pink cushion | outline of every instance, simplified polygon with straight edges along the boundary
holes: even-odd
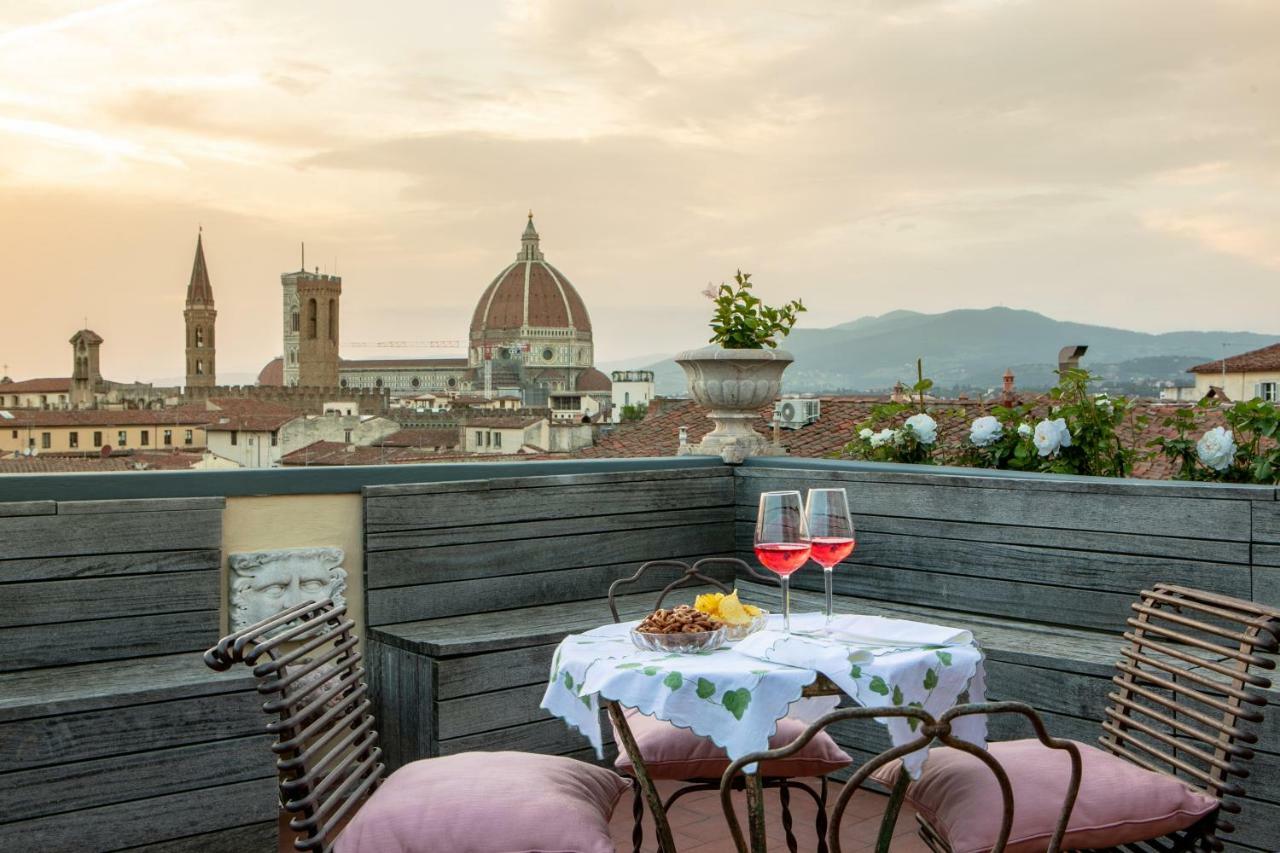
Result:
[[[712,741],[689,730],[629,708],[625,714],[641,755],[652,777],[662,779],[720,778],[730,764],[726,752]],[[789,758],[763,762],[764,776],[795,778],[826,775],[849,765],[852,760],[825,732],[820,732],[805,747]],[[805,723],[788,717],[778,721],[776,732],[769,742],[770,749],[792,742],[806,727]],[[614,765],[623,773],[631,773],[633,764],[619,745],[619,755]],[[621,744],[615,729],[615,742]]]
[[[1148,771],[1100,749],[1078,743],[1082,758],[1081,787],[1068,826],[1063,849],[1107,848],[1146,839],[1153,839],[1190,826],[1217,807],[1217,800],[1192,790],[1173,777]],[[941,747],[931,750],[920,779],[911,784],[906,798],[948,842],[955,853],[977,853],[990,850],[996,841],[1002,818],[1002,800],[997,779],[980,759],[956,749]],[[1035,739],[990,743],[989,750],[1009,776],[1014,795],[1014,815],[1006,853],[1043,853],[1060,815],[1070,777],[1070,758],[1067,752],[1046,747]],[[899,763],[894,761],[875,772],[872,778],[889,787],[897,776]]]
[[[568,758],[516,752],[474,752],[412,762],[390,775],[358,812],[336,840],[335,853],[537,853],[616,853],[607,824],[614,808],[630,784],[610,770]]]

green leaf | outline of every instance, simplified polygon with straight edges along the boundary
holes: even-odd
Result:
[[[890,691],[888,686],[881,676],[874,676],[870,683],[869,688],[872,692],[885,696],[889,695]]]
[[[651,676],[657,675],[661,671],[660,667],[651,665],[646,667],[641,670],[644,675]]]
[[[938,651],[935,654],[944,666],[950,666],[952,663],[952,655],[950,652]]]
[[[893,689],[892,702],[896,705],[901,705],[904,700],[904,696],[899,686],[895,685]]]
[[[926,671],[924,676],[923,683],[924,688],[928,690],[932,690],[938,685],[938,679],[936,671],[931,668]]]
[[[566,670],[563,674],[563,680],[565,688],[572,691],[573,690],[574,684],[571,674]]]
[[[702,699],[708,699],[713,695],[716,689],[715,684],[705,678],[699,677],[695,688],[697,696]]]
[[[721,698],[721,703],[737,720],[741,720],[751,700],[751,693],[745,688],[738,688],[734,690],[726,692]]]
[[[589,709],[591,706],[590,697],[589,695],[585,695],[580,697],[580,699],[584,705]]]
[[[860,665],[851,665],[850,672],[850,677],[853,679],[860,679],[862,676],[862,671]]]
[[[683,677],[681,673],[672,670],[663,681],[663,684],[673,691],[677,690],[683,685]]]
[[[638,668],[642,666],[642,664],[637,662],[629,662],[625,663],[617,664],[616,669],[631,669]]]

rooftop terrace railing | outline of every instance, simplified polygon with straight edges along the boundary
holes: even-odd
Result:
[[[101,850],[198,838],[202,850],[265,850],[275,833],[271,773],[249,680],[211,676],[196,654],[227,628],[228,553],[317,544],[345,551],[349,601],[368,650],[383,739],[393,763],[467,748],[515,748],[585,756],[585,741],[537,707],[555,641],[575,625],[609,621],[603,590],[646,559],[736,554],[748,560],[756,497],[764,489],[840,485],[848,489],[860,544],[835,576],[842,609],[910,615],[972,627],[986,649],[992,698],[1025,700],[1042,711],[1054,735],[1096,739],[1126,609],[1139,590],[1163,580],[1280,605],[1280,504],[1272,487],[1106,479],[790,458],[756,459],[732,468],[714,457],[0,477],[0,661],[0,773],[0,848],[42,833],[77,850],[90,826]],[[1238,850],[1280,850],[1280,699],[1272,690],[1239,829],[1229,840]],[[875,727],[849,724],[834,733],[845,747],[863,756],[879,749]],[[224,813],[207,814],[192,786],[224,786]],[[816,603],[822,576],[803,570],[794,579],[801,602]],[[768,603],[777,592],[739,578],[746,599]]]

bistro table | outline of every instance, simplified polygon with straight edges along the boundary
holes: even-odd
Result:
[[[936,716],[957,703],[984,701],[985,679],[982,653],[969,631],[873,616],[837,616],[828,628],[821,613],[792,615],[793,634],[781,632],[781,617],[770,616],[765,630],[715,650],[684,654],[638,650],[629,635],[636,622],[606,625],[564,638],[557,649],[541,706],[583,733],[603,759],[603,734],[599,712],[603,704],[631,761],[637,781],[650,808],[662,851],[675,851],[665,810],[621,709],[629,706],[709,738],[725,750],[730,761],[766,749],[779,719],[788,716],[810,723],[835,707],[844,695],[863,707],[913,706]],[[895,818],[910,777],[918,776],[927,752],[908,754],[886,811],[886,826]],[[762,788],[754,767],[747,767],[746,785],[754,850],[762,822]],[[955,720],[954,736],[980,746],[986,745],[986,718],[979,715]],[[906,717],[878,718],[895,746],[912,741],[918,722]]]

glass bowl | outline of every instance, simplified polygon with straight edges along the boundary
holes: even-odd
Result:
[[[631,638],[634,645],[642,650],[661,652],[690,654],[717,649],[726,642],[726,628],[722,627],[712,631],[702,632],[665,634],[642,632],[632,629]]]
[[[726,640],[732,642],[740,641],[764,628],[770,612],[762,610],[760,614],[753,617],[750,622],[740,625],[725,625],[723,629],[726,634]]]

